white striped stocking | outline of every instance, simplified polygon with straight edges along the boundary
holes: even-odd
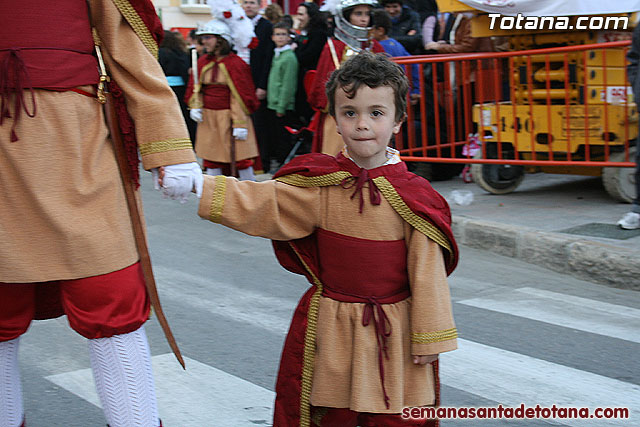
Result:
[[[17,427],[21,425],[24,411],[23,404],[21,383],[18,364],[18,356],[19,338],[8,341],[0,342],[0,427]]]
[[[97,390],[104,412],[110,427],[158,427],[160,423],[158,415],[149,347],[143,326],[134,332],[103,338],[89,340],[90,359]]]

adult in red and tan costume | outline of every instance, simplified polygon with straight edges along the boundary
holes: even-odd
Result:
[[[301,299],[295,312],[283,350],[276,388],[274,427],[357,425],[356,417],[365,426],[435,426],[438,420],[401,421],[398,415],[405,406],[437,405],[439,392],[437,364],[417,365],[412,362],[412,355],[435,354],[455,349],[457,333],[453,319],[447,277],[457,265],[458,251],[450,226],[451,220],[448,204],[424,179],[409,172],[394,150],[388,149],[387,164],[373,169],[362,169],[343,152],[336,157],[315,153],[297,157],[278,171],[273,180],[258,183],[244,182],[221,176],[205,178],[198,214],[202,217],[248,234],[272,239],[278,260],[288,270],[306,276],[312,286]]]
[[[199,28],[197,34],[202,38],[207,54],[200,57],[198,61],[198,82],[194,85],[194,79],[191,75],[184,98],[189,105],[191,117],[199,123],[196,136],[195,151],[204,161],[203,165],[208,175],[228,174],[229,165],[234,159],[240,179],[255,180],[253,165],[253,159],[259,155],[254,127],[250,116],[259,106],[249,66],[231,50],[233,46],[233,40],[229,26],[221,20],[213,19]],[[232,154],[232,143],[234,147]]]
[[[334,0],[325,2],[321,10],[332,12],[336,26],[334,31],[335,39],[328,39],[319,59],[314,79],[308,94],[308,102],[316,112],[310,127],[314,132],[311,151],[333,155],[339,154],[344,145],[342,138],[337,132],[335,120],[328,114],[325,87],[331,73],[350,57],[363,50],[369,50],[376,53],[384,52],[383,47],[369,35],[371,20],[370,13],[372,8],[378,5],[376,0]]]
[[[67,315],[70,327],[89,340],[90,361],[103,410],[110,427],[133,426],[156,427],[160,425],[152,376],[150,354],[143,326],[149,315],[149,299],[143,278],[123,186],[101,104],[97,101],[98,68],[90,20],[102,45],[105,63],[114,82],[110,89],[118,101],[118,113],[133,172],[138,170],[138,149],[145,169],[165,167],[165,193],[174,198],[184,198],[200,175],[178,104],[156,59],[161,26],[150,1],[100,0],[19,1],[7,0],[0,4],[0,179],[4,191],[0,211],[0,386],[0,427],[26,426],[17,358],[20,338],[33,320]]]

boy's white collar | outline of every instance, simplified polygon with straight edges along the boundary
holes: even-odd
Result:
[[[387,146],[385,153],[387,160],[382,166],[391,165],[396,164],[401,162],[399,151],[391,147]],[[342,154],[347,158],[354,162],[357,166],[357,163],[352,159],[348,153],[347,145],[342,149]]]
[[[278,47],[274,48],[275,55],[277,58],[280,54],[281,53],[288,50],[291,50],[291,46],[290,43],[279,48]]]

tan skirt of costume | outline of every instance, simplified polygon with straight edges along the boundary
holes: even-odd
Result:
[[[6,119],[0,130],[0,187],[3,191],[0,206],[0,282],[37,282],[88,277],[115,271],[135,263],[138,258],[122,184],[113,149],[104,120],[102,106],[95,99],[73,92],[35,91],[37,110],[34,118],[22,114],[15,129],[20,140],[10,142],[10,130],[14,119]]]
[[[390,397],[390,407],[386,410],[378,365],[378,351],[374,325],[362,326],[361,320],[365,304],[340,302],[324,297],[320,300],[311,404],[315,406],[346,408],[359,412],[392,413],[401,413],[403,407],[431,405],[435,402],[433,369],[431,365],[414,365],[412,361],[410,338],[410,298],[394,304],[382,305],[390,321],[392,333],[387,342],[389,359],[384,359],[384,382],[387,393]]]
[[[195,150],[197,155],[203,159],[216,162],[227,163],[231,163],[231,147],[232,127],[231,110],[214,110],[203,108],[203,121],[198,124],[196,138]],[[250,118],[247,116],[246,127],[248,131],[248,136],[246,140],[235,140],[235,160],[242,160],[257,157],[259,154],[253,124]]]

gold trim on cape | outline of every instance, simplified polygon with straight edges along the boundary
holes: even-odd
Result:
[[[343,171],[338,171],[329,174],[317,176],[312,176],[310,177],[298,174],[294,174],[286,175],[276,178],[276,181],[299,187],[318,187],[336,185],[340,184],[344,179],[352,176],[349,172]]]
[[[143,156],[159,153],[178,150],[187,149],[192,149],[192,145],[189,138],[174,138],[161,141],[157,141],[142,143],[139,146],[140,155]]]
[[[251,114],[245,104],[242,98],[236,88],[233,81],[224,64],[220,62],[219,67],[220,71],[224,74],[228,85],[233,96],[236,98],[245,114],[249,115]]]
[[[428,221],[414,213],[408,206],[397,192],[391,183],[384,177],[384,176],[380,176],[372,179],[385,198],[399,215],[408,223],[416,229],[434,241],[442,247],[448,250],[451,257],[452,251],[450,243],[446,236],[436,227]]]
[[[112,0],[120,12],[138,36],[144,45],[155,58],[158,59],[158,45],[144,22],[128,0]]]
[[[444,341],[454,339],[458,337],[457,330],[456,328],[451,328],[449,329],[425,333],[411,333],[411,343],[420,344],[426,344]]]
[[[317,323],[319,307],[319,300],[323,290],[323,286],[321,282],[302,258],[292,242],[288,243],[304,267],[313,279],[313,283],[317,288],[310,300],[307,316],[307,327],[305,331],[302,373],[301,384],[300,407],[300,427],[309,427],[311,420],[310,400],[312,387],[315,353],[315,346],[317,331]]]

